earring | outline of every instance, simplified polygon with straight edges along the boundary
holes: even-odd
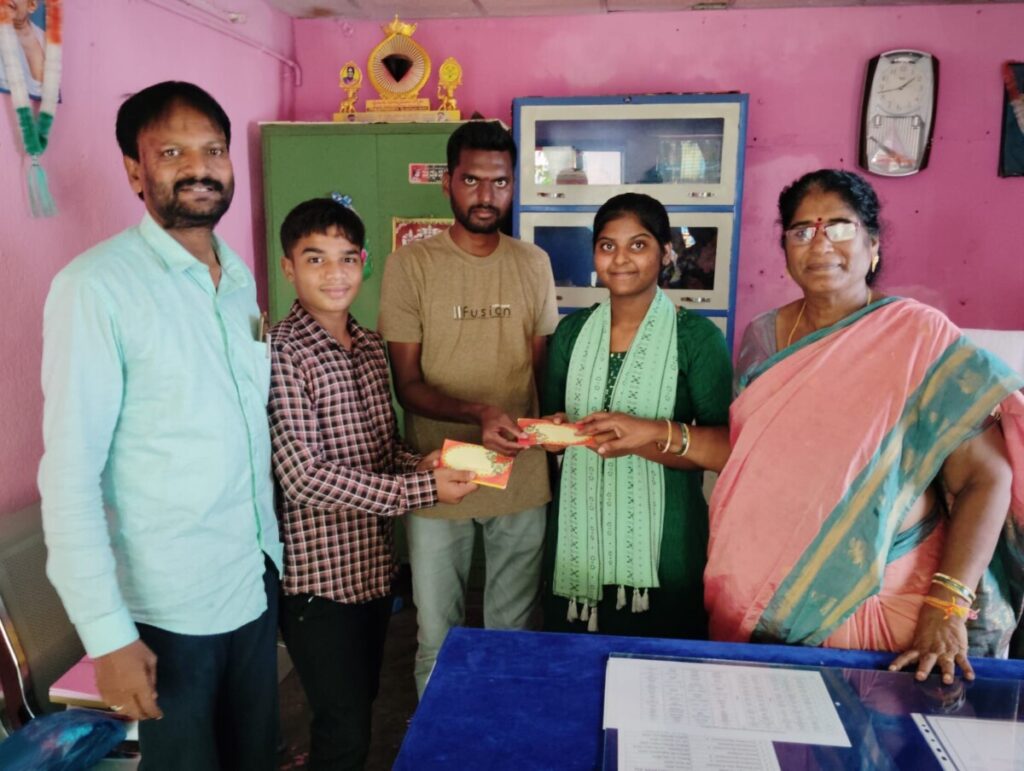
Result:
[[[878,253],[876,252],[873,257],[871,262],[870,271],[872,274],[876,272],[879,262],[880,258]]]

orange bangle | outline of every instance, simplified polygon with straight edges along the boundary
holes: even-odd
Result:
[[[978,612],[968,607],[960,605],[953,601],[945,602],[937,598],[925,595],[923,599],[924,603],[937,609],[944,611],[944,615],[943,620],[947,620],[954,615],[963,620],[975,620],[978,616]]]

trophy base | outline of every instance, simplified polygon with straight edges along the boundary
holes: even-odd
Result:
[[[398,110],[394,111],[339,113],[334,113],[333,118],[334,122],[368,123],[439,123],[459,121],[461,117],[461,110]]]
[[[423,98],[413,98],[409,99],[366,99],[366,112],[372,112],[422,111],[429,111],[431,107],[429,99]]]

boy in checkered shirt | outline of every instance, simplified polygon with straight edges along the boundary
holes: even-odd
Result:
[[[393,534],[396,516],[441,502],[456,502],[475,489],[470,472],[438,468],[438,452],[422,457],[404,446],[399,437],[388,382],[388,366],[381,336],[361,326],[348,312],[362,284],[366,259],[364,225],[354,211],[331,198],[307,200],[289,213],[281,227],[282,269],[298,295],[288,316],[271,330],[272,371],[269,407],[274,471],[279,485],[278,512],[285,552],[280,628],[312,708],[310,768],[363,768],[369,750],[371,707],[378,688],[384,641],[392,606],[391,585],[397,571]]]

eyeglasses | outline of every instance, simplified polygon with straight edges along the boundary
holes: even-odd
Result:
[[[801,225],[784,231],[787,243],[801,245],[810,243],[816,235],[819,229],[823,231],[827,239],[832,243],[838,243],[851,240],[855,237],[858,227],[858,223],[850,221],[837,221],[828,223],[818,220],[815,224]]]

